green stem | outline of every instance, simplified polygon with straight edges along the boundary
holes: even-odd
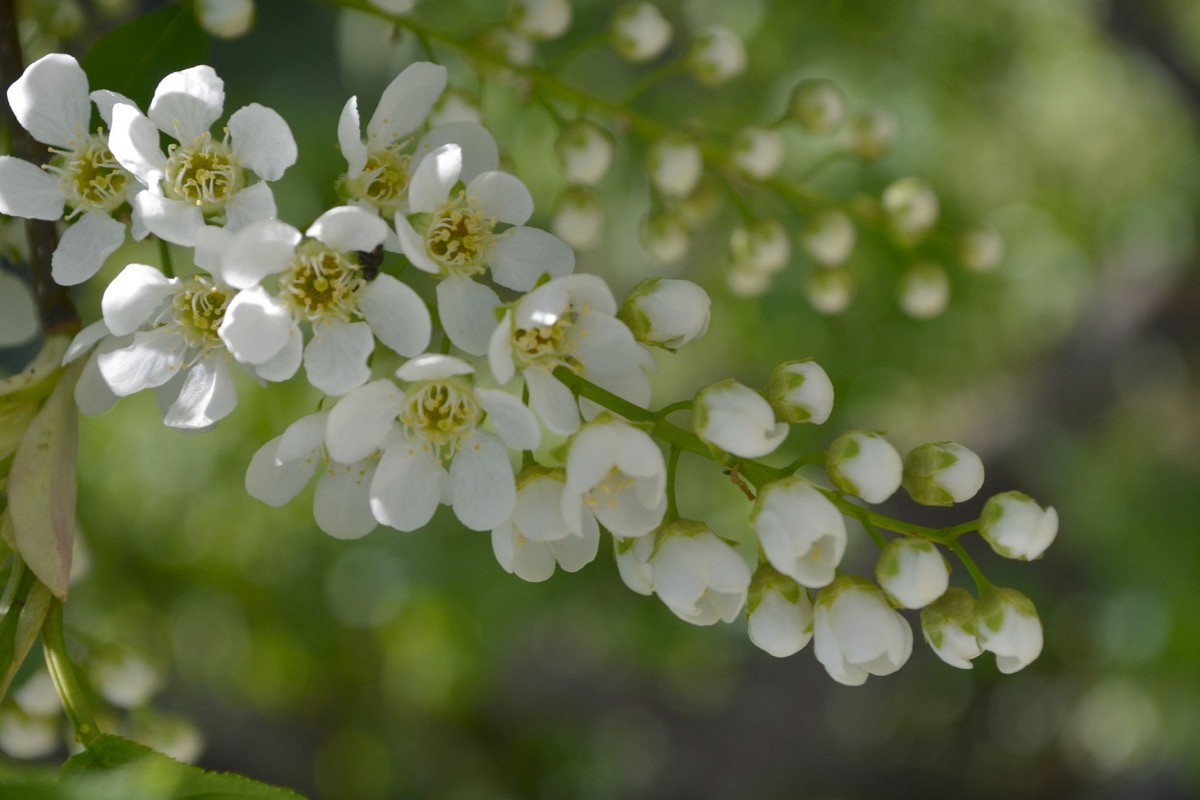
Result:
[[[26,568],[23,560],[18,557],[12,557],[12,566],[3,594],[0,598],[0,616],[7,615],[16,597]]]
[[[664,418],[669,415],[678,411],[687,410],[691,410],[693,404],[693,400],[681,400],[659,409],[656,413],[659,418]]]
[[[783,472],[790,474],[794,473],[802,467],[811,464],[820,464],[825,462],[827,455],[826,451],[819,451],[819,452],[803,455],[797,458],[783,468]]]
[[[53,598],[41,631],[48,670],[63,703],[65,712],[76,734],[76,739],[86,747],[90,747],[100,733],[91,713],[89,704],[76,675],[68,653],[63,626],[63,607],[61,601]]]
[[[158,238],[158,248],[162,270],[165,276],[169,278],[174,278],[175,274],[169,244],[165,239]]]
[[[567,64],[585,52],[598,46],[606,44],[610,39],[610,33],[604,31],[585,38],[575,43],[561,54],[550,62],[549,67],[551,71],[558,72]]]
[[[812,164],[809,168],[802,172],[795,180],[802,183],[810,180],[827,167],[843,159],[848,154],[843,150],[835,150],[825,155]]]
[[[540,90],[535,89],[532,93],[532,97],[541,105],[554,122],[557,127],[561,130],[571,123]]]
[[[965,549],[958,541],[955,540],[950,542],[946,545],[959,559],[963,564],[972,578],[977,588],[980,597],[989,590],[994,588],[992,583],[988,580]]]
[[[686,69],[686,65],[681,59],[676,61],[668,62],[642,75],[633,85],[621,101],[621,105],[630,105],[641,95],[666,78],[682,73]]]
[[[817,487],[844,515],[868,520],[877,527],[906,535],[927,539],[948,546],[956,541],[958,533],[952,533],[955,529],[938,529],[907,522],[868,510],[853,503],[837,492]]]
[[[871,520],[865,509],[860,509],[860,513],[857,516],[867,532],[875,542],[880,549],[885,548],[888,543],[887,539],[882,535],[878,528]]]
[[[676,497],[676,480],[678,463],[681,452],[679,448],[671,447],[667,465],[667,502],[666,521],[670,522],[680,519]]]

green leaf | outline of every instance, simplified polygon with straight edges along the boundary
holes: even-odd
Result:
[[[84,56],[82,63],[92,89],[108,89],[125,95],[146,109],[159,81],[169,73],[204,63],[207,57],[208,40],[197,22],[190,3],[172,5],[138,17],[116,27],[95,41]]]
[[[302,796],[290,790],[266,785],[237,774],[208,772],[196,767],[183,764],[140,744],[106,733],[89,742],[89,749],[71,758],[62,768],[60,786],[63,798],[97,800],[127,800],[134,797],[144,800],[303,800]]]
[[[23,601],[22,605],[13,604],[0,625],[0,669],[4,670],[0,678],[0,697],[6,696],[10,685],[24,662],[37,639],[43,622],[47,614],[52,596],[48,588],[29,573],[25,577],[31,582],[28,586],[22,581],[25,594],[18,590],[18,598]]]

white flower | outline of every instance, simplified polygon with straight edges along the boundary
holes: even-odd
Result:
[[[618,377],[637,369],[636,343],[628,328],[616,316],[616,304],[610,290],[603,280],[594,275],[576,274],[553,279],[524,295],[512,309],[507,310],[491,336],[488,349],[489,366],[498,383],[506,384],[519,370],[529,392],[530,404],[549,429],[560,434],[573,433],[579,426],[578,406],[571,391],[552,374],[557,367],[564,366],[577,371],[589,379],[599,376]]]
[[[813,308],[819,313],[826,315],[840,314],[848,308],[853,297],[854,281],[849,271],[841,268],[817,270],[811,275],[806,287],[809,301]]]
[[[725,379],[705,387],[696,394],[693,405],[693,425],[698,436],[706,442],[734,455],[750,458],[757,458],[775,451],[787,436],[789,428],[785,422],[776,422],[773,409],[762,395],[732,379]]]
[[[397,212],[407,211],[410,182],[417,164],[429,153],[447,143],[457,144],[462,150],[461,180],[467,181],[484,172],[495,169],[498,164],[497,146],[490,133],[475,121],[449,122],[433,127],[414,146],[412,132],[423,125],[446,85],[447,73],[445,67],[426,62],[416,62],[404,69],[385,89],[367,125],[367,135],[364,142],[357,97],[351,97],[342,109],[337,130],[339,147],[347,162],[347,172],[338,179],[338,190],[349,202],[371,208],[390,221]],[[398,242],[389,236],[388,249],[398,250]]]
[[[515,512],[510,520],[492,530],[491,535],[494,554],[504,570],[530,582],[544,581],[552,575],[556,565],[569,572],[576,572],[596,558],[599,544],[599,526],[590,514],[584,513],[582,531],[573,532],[562,514],[562,495],[565,489],[565,476],[562,471],[533,468],[517,477],[517,495]]]
[[[18,759],[38,759],[47,757],[57,751],[62,745],[62,738],[60,730],[61,722],[57,717],[30,716],[15,708],[8,708],[0,711],[0,748],[11,757]]]
[[[950,587],[941,598],[923,608],[920,615],[923,635],[937,656],[948,664],[961,669],[972,669],[972,660],[983,652],[976,635],[975,600],[966,590],[958,587]]]
[[[829,447],[826,462],[826,471],[833,483],[844,492],[858,496],[869,503],[876,504],[884,502],[901,486],[903,466],[899,453],[880,433],[857,430],[851,430],[839,436]]]
[[[801,241],[807,253],[820,265],[826,267],[839,266],[847,260],[855,246],[856,234],[853,224],[845,213],[836,209],[827,209],[809,218],[804,225],[801,235]]]
[[[301,243],[301,233],[291,226],[273,219],[255,222],[234,234],[210,226],[199,234],[198,254],[206,264],[215,262],[228,283],[242,290],[230,305],[221,337],[237,359],[251,363],[281,342],[298,359],[302,342],[299,324],[311,323],[312,338],[303,349],[303,361],[310,383],[327,395],[339,396],[366,382],[371,374],[367,362],[374,350],[376,337],[395,352],[410,357],[425,351],[433,329],[425,302],[409,287],[392,276],[367,269],[363,261],[382,244],[388,232],[388,224],[372,213],[356,206],[342,206],[323,213],[306,231],[309,240]],[[260,281],[273,274],[278,276],[275,296],[260,286]]]
[[[753,506],[750,518],[768,561],[780,572],[807,587],[816,588],[828,585],[833,579],[846,549],[847,535],[842,515],[820,491],[806,480],[796,477],[788,477],[763,486]]]
[[[125,204],[135,180],[116,160],[101,130],[89,132],[91,112],[86,75],[72,56],[51,53],[30,65],[8,90],[7,97],[18,122],[39,142],[50,146],[51,159],[43,168],[9,156],[0,156],[0,213],[31,219],[70,221],[51,259],[52,277],[61,285],[76,285],[90,278],[125,240],[125,226],[111,215]],[[108,91],[91,94],[105,122],[109,123],[113,103],[128,100]]]
[[[945,559],[933,543],[920,539],[901,537],[891,541],[882,550],[876,564],[876,579],[883,590],[902,607],[915,609],[925,607],[945,594],[949,584],[949,569]]]
[[[984,468],[977,454],[962,445],[952,442],[926,443],[910,451],[905,459],[903,471],[903,484],[906,490],[916,501],[925,505],[947,506],[966,501],[977,494],[984,482]]]
[[[727,82],[741,75],[746,69],[746,53],[744,44],[739,36],[727,28],[719,26],[714,26],[694,36],[686,55],[687,65],[698,81],[709,86],[716,86]]]
[[[882,591],[868,580],[855,576],[841,576],[817,594],[814,613],[814,649],[816,657],[833,679],[845,685],[862,685],[870,675],[884,676],[895,672],[906,663],[911,654],[913,641],[912,631],[904,617],[890,607]]]
[[[370,506],[369,490],[378,460],[376,452],[349,464],[335,463],[326,452],[325,441],[329,412],[320,412],[301,418],[288,427],[283,434],[268,441],[252,457],[245,476],[245,488],[251,496],[273,507],[281,507],[294,498],[309,482],[317,470],[321,470],[313,500],[314,519],[321,530],[336,539],[358,539],[372,532],[377,525]]]
[[[510,10],[513,27],[521,34],[537,40],[551,40],[560,37],[568,29],[572,16],[569,0],[514,0]]]
[[[797,84],[792,93],[789,106],[790,115],[807,130],[816,133],[825,133],[833,130],[842,124],[846,115],[846,101],[843,94],[834,83],[826,79],[806,79]]]
[[[804,648],[813,637],[813,607],[806,591],[794,581],[780,574],[767,565],[761,565],[755,573],[750,586],[746,608],[749,638],[756,646],[775,657],[783,658],[794,654]]]
[[[1000,556],[1022,560],[1032,560],[1041,556],[1057,536],[1059,523],[1058,514],[1053,507],[1042,508],[1029,496],[1017,491],[1009,491],[992,496],[985,504],[981,517],[980,534]]]
[[[648,596],[653,593],[653,568],[651,560],[655,550],[656,536],[642,536],[635,538],[623,539],[614,537],[614,555],[621,578],[628,588],[637,593]]]
[[[475,388],[471,380],[472,366],[457,358],[427,353],[410,360],[397,370],[396,376],[410,385],[403,392],[390,379],[367,383],[343,397],[330,413],[325,443],[333,460],[349,465],[382,449],[382,454],[369,490],[371,510],[380,523],[406,532],[426,525],[441,501],[451,506],[461,523],[472,530],[493,530],[511,517],[516,503],[515,481],[506,445],[524,451],[538,446],[539,432],[534,416],[520,401],[503,391]],[[482,430],[484,419],[490,420],[499,435]],[[581,520],[574,530],[582,530]]]
[[[640,241],[653,258],[661,264],[666,265],[677,263],[687,254],[690,244],[690,235],[687,228],[677,215],[665,212],[649,215],[640,227]]]
[[[704,523],[680,519],[660,532],[656,551],[652,558],[654,591],[674,614],[685,621],[697,625],[712,625],[719,621],[730,622],[737,618],[746,601],[751,574],[744,560],[734,549],[720,539]]]
[[[958,245],[958,256],[964,267],[973,272],[983,273],[995,270],[1004,258],[1004,240],[994,228],[983,226],[978,226],[968,230],[961,235]]]
[[[555,144],[556,151],[563,165],[567,178],[572,184],[585,185],[593,185],[599,182],[607,173],[612,163],[614,151],[613,137],[607,131],[588,119],[580,119],[563,128]]]
[[[255,14],[255,5],[253,0],[197,0],[196,11],[201,26],[210,34],[225,39],[236,38],[246,34],[253,25]]]
[[[39,327],[35,312],[35,304],[33,295],[26,283],[4,269],[0,268],[0,348],[9,347],[21,344],[33,338],[38,331]]]
[[[746,268],[771,276],[783,269],[789,261],[791,252],[790,241],[784,226],[777,219],[761,219],[736,228],[730,234],[730,248],[735,266]]]
[[[809,423],[820,425],[827,421],[832,412],[834,401],[834,388],[827,374],[820,365],[810,358],[785,362],[775,367],[772,371],[766,394],[767,398],[778,417],[792,424]]]
[[[998,668],[1004,675],[1017,672],[1034,661],[1040,655],[1043,645],[1043,629],[1032,600],[1014,589],[1001,588],[988,590],[981,598],[976,608],[976,625],[979,642],[984,649],[995,654]]]
[[[892,146],[898,134],[898,125],[895,118],[883,111],[871,110],[858,115],[852,122],[847,132],[847,148],[859,159],[868,163],[874,162],[885,156]]]
[[[492,279],[501,286],[518,291],[530,291],[544,274],[554,278],[569,274],[574,268],[574,253],[565,243],[547,232],[522,225],[533,213],[533,201],[522,181],[507,173],[491,171],[477,175],[462,189],[452,193],[463,171],[462,148],[452,144],[439,147],[420,161],[409,190],[410,217],[398,212],[395,220],[402,251],[415,267],[440,277],[436,293],[441,324],[455,346],[473,355],[485,354],[494,326],[493,310],[500,302],[494,290],[472,279],[490,269]],[[512,225],[507,230],[496,231],[498,223]]]
[[[278,113],[254,102],[231,114],[220,140],[213,137],[209,129],[224,112],[224,83],[210,66],[199,66],[167,75],[158,85],[146,116],[129,103],[119,103],[112,109],[112,131],[108,142],[118,162],[137,177],[146,188],[132,198],[134,234],[139,238],[148,232],[168,241],[191,247],[205,222],[220,223],[234,231],[256,220],[275,217],[275,201],[268,182],[279,180],[297,158],[297,148],[288,125]],[[178,142],[164,154],[159,145],[160,131]]]
[[[672,352],[701,336],[707,331],[710,318],[711,299],[702,287],[687,280],[675,279],[647,278],[635,286],[620,309],[619,318],[627,324],[637,340],[645,344],[661,347]]]
[[[899,305],[906,314],[916,319],[931,319],[943,313],[948,305],[950,289],[948,278],[943,268],[931,263],[922,263],[908,269],[902,277],[899,288]]]
[[[917,178],[908,177],[897,180],[886,188],[882,196],[882,205],[894,232],[904,241],[912,243],[924,236],[937,222],[939,214],[939,203],[936,195],[928,185]]]
[[[605,214],[603,206],[598,196],[590,190],[575,185],[564,190],[560,195],[556,204],[552,226],[553,233],[576,250],[590,250],[599,245],[603,232]]]
[[[585,510],[590,512],[616,537],[638,537],[650,533],[661,524],[666,508],[666,469],[662,454],[655,442],[647,433],[607,414],[603,414],[579,430],[571,440],[567,456],[567,485],[562,498],[562,511],[572,530],[578,532],[583,530]]]
[[[768,179],[777,173],[783,162],[785,155],[785,145],[782,135],[776,130],[759,126],[747,126],[737,132],[731,148],[731,157],[738,168],[747,175],[760,180]]]
[[[131,652],[109,652],[95,658],[89,663],[89,673],[95,686],[107,701],[117,707],[129,709],[144,706],[162,688],[162,674],[144,659]]]
[[[646,159],[646,169],[650,180],[658,190],[668,197],[683,197],[691,193],[697,186],[703,173],[703,157],[697,144],[690,139],[682,137],[672,137],[658,140],[651,147]]]
[[[664,51],[670,42],[672,35],[672,26],[655,4],[650,2],[635,2],[623,5],[614,14],[611,25],[611,38],[614,49],[624,58],[633,62],[642,62],[654,59]]]

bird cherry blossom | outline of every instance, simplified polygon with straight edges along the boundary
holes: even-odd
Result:
[[[882,591],[865,578],[844,574],[818,593],[814,611],[814,654],[833,679],[842,684],[854,686],[863,684],[870,675],[882,676],[894,673],[906,663],[911,654],[913,641],[911,628],[903,616],[891,609]]]
[[[493,551],[502,568],[526,581],[539,582],[550,578],[557,566],[568,572],[575,572],[596,558],[600,539],[599,526],[590,514],[583,514],[581,531],[572,531],[562,513],[561,500],[565,487],[565,472],[532,466],[518,475],[516,507],[511,519],[491,531]]]
[[[563,515],[573,531],[582,531],[586,512],[590,512],[616,537],[638,537],[650,533],[660,525],[666,510],[666,467],[661,451],[647,433],[605,412],[581,428],[571,440],[567,456],[567,483],[562,498]]]

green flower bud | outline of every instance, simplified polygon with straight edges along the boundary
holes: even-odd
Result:
[[[938,506],[948,506],[965,501],[976,495],[984,482],[984,469],[981,461],[975,453],[962,445],[951,442],[927,443],[912,450],[905,459],[903,473],[903,486],[913,499],[925,505]]]
[[[844,96],[834,83],[826,79],[807,79],[800,82],[794,89],[789,102],[789,115],[809,132],[824,133],[832,131],[842,124],[846,115],[846,101]]]

